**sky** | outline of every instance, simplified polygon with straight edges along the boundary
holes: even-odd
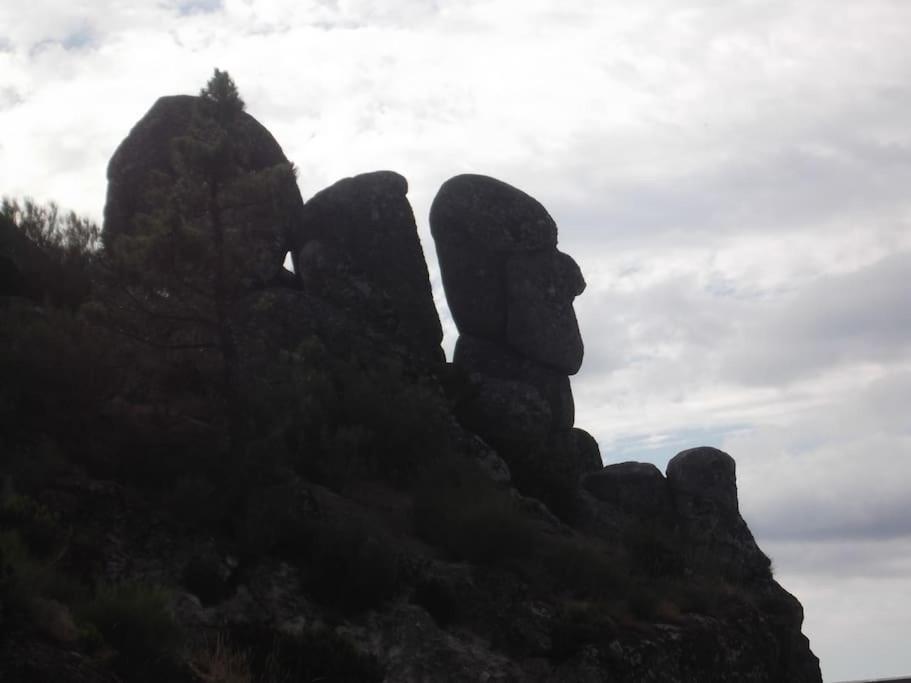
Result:
[[[251,113],[269,129],[296,165],[304,199],[341,177],[388,168],[406,176],[450,351],[457,335],[442,294],[427,218],[430,202],[443,180],[465,171],[492,175],[523,189],[543,203],[559,225],[560,248],[578,260],[589,286],[575,304],[587,351],[582,371],[573,379],[578,425],[598,438],[605,463],[642,459],[663,466],[678,451],[697,445],[719,446],[737,459],[741,510],[773,564],[780,582],[803,601],[806,633],[829,681],[911,674],[911,400],[911,3],[906,0],[407,0],[4,0],[0,5],[0,194],[50,200],[101,221],[107,160],[132,126],[162,94],[197,93],[217,66],[231,72]]]

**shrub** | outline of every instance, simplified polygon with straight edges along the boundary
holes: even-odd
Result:
[[[31,553],[38,556],[47,556],[60,543],[62,534],[57,517],[46,508],[29,497],[20,495],[12,495],[4,498],[0,506],[0,528],[11,528],[17,530]]]
[[[109,644],[117,650],[122,664],[128,665],[131,670],[172,658],[181,642],[181,634],[167,607],[169,594],[162,589],[139,583],[123,583],[117,585],[103,586],[98,589],[93,599],[77,606],[77,615],[82,621],[94,625]]]
[[[309,584],[316,597],[325,603],[337,606],[346,612],[355,612],[377,606],[394,595],[400,589],[399,558],[390,539],[378,530],[368,528],[360,522],[352,520],[342,523],[338,522],[316,528],[309,560],[310,578]]]
[[[438,625],[444,627],[455,621],[459,613],[459,606],[458,597],[452,585],[444,581],[431,577],[420,579],[415,586],[412,601],[426,610]]]
[[[548,536],[541,539],[538,545],[538,554],[546,576],[552,584],[552,588],[561,593],[568,593],[573,599],[596,600],[615,599],[627,590],[629,583],[629,570],[624,559],[597,540],[585,537],[568,537]]]
[[[248,661],[255,680],[265,683],[289,683],[325,681],[335,683],[378,683],[384,679],[384,671],[375,658],[358,650],[349,639],[327,628],[308,629],[298,634],[279,633],[265,627],[249,627],[235,630],[231,635],[232,647],[248,653]]]
[[[2,572],[4,577],[2,582],[6,596],[6,603],[14,607],[24,608],[31,599],[37,597],[49,598],[67,604],[86,595],[86,588],[76,580],[57,570],[53,564],[37,559],[33,556],[17,531],[0,531],[0,555],[4,568]]]
[[[250,656],[248,652],[231,647],[224,636],[219,634],[215,641],[193,652],[190,658],[190,668],[202,683],[253,683],[253,676],[249,660]]]
[[[415,486],[413,514],[415,529],[419,536],[432,545],[442,548],[454,559],[491,564],[506,564],[529,557],[533,553],[534,533],[532,525],[517,508],[514,500],[486,477],[475,464],[466,459],[448,458],[429,469],[423,478]]]
[[[615,604],[600,602],[570,602],[563,605],[556,615],[551,633],[552,645],[550,656],[557,661],[563,661],[569,658],[587,645],[605,644],[618,632],[615,617],[617,609]]]

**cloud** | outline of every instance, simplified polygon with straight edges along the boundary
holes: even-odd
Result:
[[[911,308],[908,304],[908,275],[911,271],[911,250],[892,255],[856,272],[822,277],[779,301],[764,304],[738,329],[738,337],[727,352],[722,372],[746,384],[782,385],[837,365],[870,362],[882,364],[911,359]]]
[[[206,14],[219,11],[223,8],[223,4],[222,0],[178,0],[176,3],[178,13],[183,16],[195,14]]]

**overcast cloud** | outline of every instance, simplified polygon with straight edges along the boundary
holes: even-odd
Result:
[[[107,159],[135,122],[162,94],[199,91],[215,66],[231,71],[252,114],[269,128],[298,167],[304,197],[347,175],[386,167],[406,175],[451,350],[456,334],[443,300],[426,218],[432,196],[447,177],[470,170],[500,177],[539,198],[559,223],[561,248],[577,258],[590,285],[576,305],[587,349],[583,371],[574,380],[579,425],[598,437],[606,462],[638,458],[663,464],[680,449],[705,443],[722,447],[737,458],[742,509],[783,582],[806,606],[806,632],[829,680],[911,674],[906,638],[911,629],[911,421],[908,408],[911,395],[911,131],[907,119],[911,106],[911,6],[904,0],[725,0],[641,0],[637,3],[534,0],[171,0],[157,2],[6,0],[0,6],[0,195],[32,195],[101,219]]]

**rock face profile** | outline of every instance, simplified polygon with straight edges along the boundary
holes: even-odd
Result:
[[[584,458],[566,445],[578,441],[567,437],[574,425],[574,405],[569,379],[581,366],[584,349],[572,301],[585,290],[585,280],[573,258],[557,250],[557,226],[547,210],[536,200],[520,190],[494,178],[480,175],[459,175],[445,182],[432,202],[430,221],[447,299],[460,335],[455,348],[453,364],[468,373],[477,386],[477,398],[466,403],[466,419],[475,431],[497,442],[520,481],[524,479],[539,496],[545,480],[563,480],[563,488],[574,489],[578,475],[600,467],[600,458]],[[539,424],[530,430],[523,426],[531,420]],[[524,420],[516,420],[516,410],[526,415]]]
[[[493,178],[477,175],[459,175],[444,183],[433,202],[430,215],[431,230],[436,244],[443,281],[453,318],[461,334],[494,342],[513,354],[565,375],[575,374],[582,364],[583,346],[572,305],[573,299],[584,291],[585,284],[578,266],[571,258],[557,250],[557,228],[552,218],[539,202],[516,188]]]

